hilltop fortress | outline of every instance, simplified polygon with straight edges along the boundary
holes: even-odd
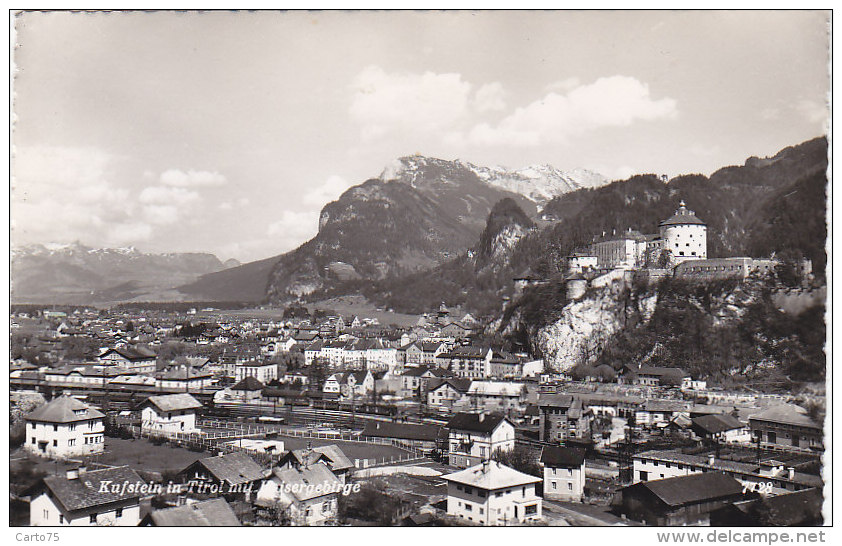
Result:
[[[670,275],[703,281],[730,278],[746,279],[751,275],[765,275],[773,270],[778,261],[773,258],[734,257],[707,258],[707,226],[682,200],[673,216],[659,223],[659,233],[645,235],[630,228],[621,234],[604,235],[586,248],[573,253],[566,260],[567,279],[574,298],[578,296],[589,277],[592,284],[604,275],[629,277],[636,274],[647,277],[652,280]],[[800,267],[802,276],[807,277],[812,273],[810,260],[803,260]]]

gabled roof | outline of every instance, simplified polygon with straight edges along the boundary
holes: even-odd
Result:
[[[814,422],[807,414],[806,409],[793,404],[779,404],[759,413],[750,416],[750,420],[766,421],[778,423],[803,426],[821,429],[821,425]]]
[[[455,414],[450,420],[446,426],[449,430],[463,430],[486,433],[493,432],[503,421],[510,422],[503,415],[492,413],[488,414],[484,413],[473,413],[461,412]]]
[[[707,433],[714,434],[730,430],[743,428],[745,425],[733,416],[726,414],[711,414],[692,419],[693,425],[700,428]]]
[[[351,461],[337,445],[326,445],[313,448],[313,451],[323,454],[329,461],[329,468],[333,471],[340,471],[347,470],[354,467],[354,465]]]
[[[178,366],[159,373],[157,377],[164,380],[181,380],[209,378],[213,375],[209,372],[198,370],[191,367],[182,366]]]
[[[248,376],[242,380],[231,387],[231,390],[242,391],[261,391],[264,387],[263,383],[262,383],[253,376]]]
[[[455,473],[443,476],[444,480],[472,486],[487,490],[493,490],[524,485],[543,481],[538,477],[525,474],[496,461],[485,462]]]
[[[494,381],[472,381],[468,394],[472,395],[487,396],[499,396],[518,397],[524,394],[525,390],[525,386],[521,383],[517,383]]]
[[[717,472],[705,472],[670,478],[643,482],[630,486],[624,489],[639,487],[648,490],[667,505],[674,507],[733,496],[740,496],[743,492],[743,487],[741,483],[731,476]]]
[[[153,405],[160,410],[165,412],[182,410],[203,408],[202,404],[189,394],[185,393],[165,395],[150,396],[141,406]]]
[[[217,480],[221,482],[226,482],[231,485],[245,484],[259,480],[264,479],[264,473],[262,467],[255,462],[248,454],[240,452],[231,453],[197,460],[194,464],[202,465]]]
[[[171,508],[156,510],[150,513],[149,517],[155,526],[164,527],[205,527],[209,526],[216,527],[239,526],[241,525],[233,510],[224,498],[217,497],[207,500],[195,502]]]
[[[448,385],[458,392],[463,394],[468,392],[471,386],[472,380],[468,378],[438,378],[430,380],[428,392],[432,392],[445,385]]]
[[[112,353],[116,353],[130,361],[140,361],[154,359],[156,358],[156,354],[150,350],[142,347],[121,347],[117,348],[108,349],[99,355],[100,359]]]
[[[85,472],[75,479],[69,479],[65,476],[51,476],[44,478],[43,483],[51,492],[56,500],[68,511],[77,511],[126,500],[138,499],[142,494],[136,490],[131,493],[128,487],[123,488],[122,483],[135,484],[143,484],[147,483],[133,470],[128,465],[106,469]],[[110,489],[109,484],[116,484],[120,485],[117,491]]]
[[[332,491],[342,483],[323,462],[298,469],[290,468],[282,469],[274,468],[274,479],[286,486],[285,490],[299,501],[320,497],[331,493],[324,490]]]
[[[103,418],[104,414],[97,410],[90,407],[86,404],[70,396],[63,395],[40,407],[25,416],[26,420],[33,421],[55,423],[68,423]]]
[[[548,466],[555,467],[581,467],[585,460],[585,450],[580,448],[559,446],[545,446],[542,451],[540,461]]]

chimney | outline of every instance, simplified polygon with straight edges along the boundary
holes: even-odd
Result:
[[[482,471],[484,474],[488,472],[489,468],[489,461],[488,459],[484,459],[482,463]]]
[[[708,458],[708,462],[709,466],[714,466],[715,462],[715,458],[714,454],[710,454]]]
[[[66,478],[69,480],[77,480],[79,477],[79,469],[77,468],[68,468],[66,471]]]
[[[795,476],[795,468],[793,467],[787,467],[787,477],[789,480],[793,480]]]
[[[485,412],[481,412],[478,417],[478,419],[480,423],[484,422],[485,416]]]
[[[86,474],[87,470],[87,469],[86,465],[82,464],[84,465],[80,465],[77,470],[79,476]]]

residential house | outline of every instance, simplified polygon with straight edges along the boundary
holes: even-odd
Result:
[[[446,378],[449,374],[445,371],[438,368],[429,368],[424,365],[407,369],[401,376],[401,393],[405,396],[412,396],[425,397],[431,380]]]
[[[177,478],[184,484],[188,486],[188,492],[212,491],[230,501],[239,500],[251,501],[259,489],[263,480],[268,473],[246,453],[240,451],[221,455],[199,459],[178,473]]]
[[[545,446],[542,450],[540,462],[543,469],[543,497],[547,499],[579,502],[583,500],[586,474],[585,450],[581,448],[558,446]]]
[[[629,384],[645,386],[681,386],[692,379],[690,374],[680,368],[666,367],[640,366],[638,369],[633,366],[625,366],[618,377],[620,384]]]
[[[465,468],[469,467],[491,458],[496,451],[506,452],[514,450],[515,444],[515,427],[507,418],[499,414],[477,413],[469,413],[461,412],[454,415],[449,421],[446,427],[449,431],[448,457],[450,465]]]
[[[679,400],[647,399],[641,407],[637,408],[634,414],[636,425],[649,428],[665,427],[673,420],[676,415],[682,414],[689,415],[691,404],[687,402]]]
[[[47,476],[31,491],[30,514],[30,525],[59,527],[66,526],[137,526],[140,521],[140,499],[154,493],[140,476],[127,465],[99,470],[87,471],[85,467],[68,470],[64,476]]]
[[[338,512],[338,496],[343,487],[342,483],[323,462],[297,468],[274,468],[271,477],[266,480],[258,492],[256,504],[269,508],[273,508],[284,514],[291,526],[312,526],[329,524],[335,522]]]
[[[155,510],[146,515],[140,523],[140,526],[163,527],[233,527],[241,525],[232,508],[223,497],[214,497],[206,500],[191,502],[178,506]]]
[[[470,388],[472,380],[459,378],[443,378],[439,379],[430,379],[427,388],[427,406],[445,409],[452,409],[464,401],[465,405],[469,404],[467,394]]]
[[[253,377],[262,383],[266,384],[278,378],[278,364],[260,359],[255,359],[248,361],[237,363],[235,370],[235,381],[239,382],[248,377]]]
[[[488,376],[493,378],[504,379],[509,379],[520,378],[522,374],[521,365],[521,360],[513,354],[502,351],[494,351],[491,359],[489,363],[489,371]]]
[[[196,410],[202,408],[202,404],[189,394],[178,394],[151,396],[140,405],[141,410],[142,428],[148,431],[169,433],[176,432],[197,432],[196,423]]]
[[[374,391],[375,380],[373,374],[368,370],[360,371],[347,372],[343,374],[340,385],[340,393],[342,397],[357,400],[361,400],[371,395]]]
[[[709,414],[692,419],[691,430],[699,437],[716,442],[727,443],[751,443],[751,433],[748,425],[742,422],[738,419],[728,414]]]
[[[255,400],[259,400],[261,397],[261,393],[264,388],[264,384],[252,376],[248,376],[231,387],[230,388],[230,392],[233,398],[245,402],[249,402]]]
[[[380,339],[374,339],[372,340],[367,340],[365,357],[366,367],[373,372],[387,371],[394,374],[398,366],[398,349],[388,345]]]
[[[89,455],[104,452],[104,414],[82,402],[72,397],[64,395],[57,398],[33,411],[25,416],[25,435],[24,449],[40,456],[57,459]]]
[[[585,407],[580,399],[571,395],[547,394],[541,394],[538,401],[539,413],[539,440],[543,442],[562,442],[570,438],[585,439],[591,439],[591,425],[593,418],[593,413]]]
[[[112,365],[136,373],[155,373],[156,367],[157,355],[150,350],[140,346],[134,347],[123,346],[125,347],[111,348],[107,349],[98,356],[98,360],[101,364]]]
[[[620,489],[621,498],[620,509],[621,513],[629,518],[649,525],[664,526],[707,525],[710,519],[709,515],[712,511],[744,498],[743,485],[731,476],[716,471],[698,474],[638,483]]]
[[[490,363],[493,353],[491,348],[468,346],[456,347],[447,352],[441,353],[438,358],[439,366],[448,370],[456,377],[475,379],[480,379],[486,377],[490,374]]]
[[[802,407],[792,404],[780,404],[749,417],[750,426],[754,440],[759,442],[762,447],[781,447],[798,450],[823,450],[823,425],[815,422]]]
[[[450,322],[441,328],[442,335],[457,339],[465,339],[473,333],[473,329],[467,325],[457,322]]]
[[[341,391],[341,386],[344,380],[345,372],[338,372],[332,374],[326,378],[322,388],[322,393],[329,398],[339,398]]]
[[[495,461],[485,461],[457,472],[442,477],[447,483],[447,514],[459,518],[482,525],[494,526],[519,525],[540,520],[542,516],[542,500],[535,488],[541,478],[525,474]]]
[[[183,365],[169,368],[156,374],[156,386],[164,390],[169,390],[196,391],[201,390],[212,385],[213,381],[212,372],[193,368],[189,366]]]
[[[321,463],[325,464],[330,470],[343,484],[347,482],[351,472],[356,467],[337,445],[328,445],[314,448],[309,448],[289,451],[280,459],[277,465],[280,468],[291,468],[296,469]]]
[[[472,408],[488,411],[495,411],[524,410],[526,401],[526,386],[521,383],[494,381],[485,381],[473,380],[470,385],[467,396]]]

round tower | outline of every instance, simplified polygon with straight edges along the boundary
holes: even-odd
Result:
[[[706,224],[696,216],[694,211],[688,209],[682,199],[674,215],[668,219],[660,223],[660,236],[663,241],[663,249],[670,252],[671,258],[671,267],[688,260],[707,258]]]

